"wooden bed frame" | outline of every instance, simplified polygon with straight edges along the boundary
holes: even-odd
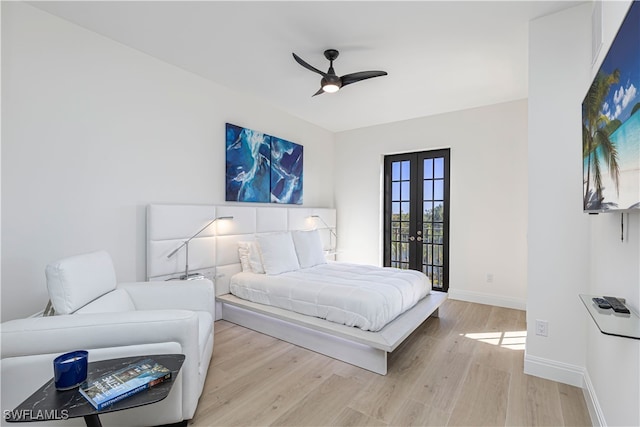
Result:
[[[184,273],[185,251],[179,251],[173,258],[166,258],[169,253],[213,218],[224,216],[234,216],[232,223],[223,224],[218,221],[190,242],[189,255],[190,271],[201,273],[215,282],[216,292],[216,317],[311,350],[383,375],[387,373],[387,354],[393,351],[430,316],[437,317],[439,306],[447,299],[447,293],[433,291],[408,311],[399,316],[379,331],[373,332],[334,323],[326,320],[240,299],[229,293],[230,276],[241,271],[236,244],[240,241],[253,240],[256,234],[316,228],[320,230],[327,251],[335,251],[335,244],[331,238],[335,228],[335,209],[329,209],[194,205],[149,205],[147,211],[147,280],[164,280],[177,277]],[[311,220],[314,215],[320,216],[323,220],[317,225]]]

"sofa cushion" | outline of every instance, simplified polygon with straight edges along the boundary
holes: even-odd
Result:
[[[130,311],[135,311],[136,309],[127,291],[121,289],[117,289],[102,296],[74,312],[77,314],[104,313]]]
[[[116,288],[116,278],[111,258],[107,252],[101,251],[74,256],[47,265],[45,271],[49,295],[56,314],[70,314],[92,301]]]

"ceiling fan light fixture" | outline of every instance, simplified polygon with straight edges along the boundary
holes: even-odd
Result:
[[[322,86],[323,91],[327,93],[333,93],[337,92],[340,88],[337,84],[333,83],[327,83]]]
[[[340,78],[332,74],[328,74],[321,79],[321,87],[323,92],[328,93],[335,93],[341,88],[342,84]]]

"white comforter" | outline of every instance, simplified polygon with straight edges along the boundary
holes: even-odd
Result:
[[[278,275],[271,275],[248,273],[238,273],[232,277],[230,287],[231,293],[243,299],[286,309],[296,312],[371,331],[378,331],[399,315],[412,307],[430,292],[431,284],[427,276],[417,271],[335,262],[329,263]]]

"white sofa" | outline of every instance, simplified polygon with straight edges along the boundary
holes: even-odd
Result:
[[[213,283],[208,280],[130,283],[117,284],[110,256],[105,252],[94,252],[64,259],[46,267],[46,273],[50,299],[57,315],[33,317],[5,322],[1,326],[1,407],[3,411],[12,410],[53,376],[53,359],[62,353],[81,349],[89,351],[89,362],[121,357],[176,353],[185,355],[185,361],[168,397],[162,401],[152,405],[100,415],[103,426],[149,426],[183,422],[192,418],[202,391],[213,348],[214,296]],[[55,425],[84,425],[83,418],[56,422]],[[53,425],[49,422],[29,425]]]

